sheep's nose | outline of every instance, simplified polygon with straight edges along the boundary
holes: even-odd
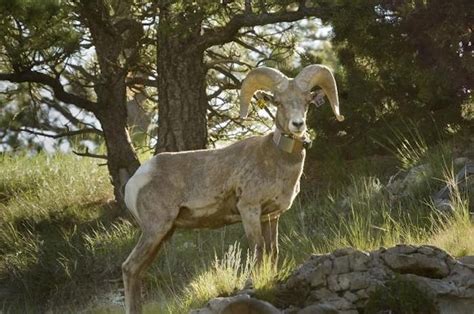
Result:
[[[299,129],[300,128],[303,126],[304,122],[305,121],[292,121],[292,125]]]

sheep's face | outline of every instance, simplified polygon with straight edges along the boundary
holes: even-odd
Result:
[[[302,91],[297,85],[290,81],[288,88],[283,91],[276,91],[273,96],[266,94],[265,98],[273,103],[277,107],[276,122],[277,126],[283,131],[298,137],[302,137],[307,128],[306,123],[306,117],[309,106],[313,101],[315,97],[314,93]]]

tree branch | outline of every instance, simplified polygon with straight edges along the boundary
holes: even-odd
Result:
[[[234,75],[229,71],[221,67],[217,66],[212,66],[211,69],[213,69],[222,74],[226,77],[230,79],[236,86],[240,86],[240,80]]]
[[[252,45],[245,43],[243,40],[236,38],[235,37],[234,42],[245,48],[255,52],[262,56],[267,57],[265,53],[255,47],[252,46]]]
[[[229,116],[224,115],[220,113],[215,109],[211,106],[207,106],[209,107],[207,109],[214,115],[227,119],[232,122],[236,124],[245,129],[250,130],[250,129],[243,124],[238,118],[234,118]]]
[[[247,12],[235,15],[225,26],[212,29],[209,29],[201,36],[199,45],[205,49],[215,45],[219,45],[227,43],[233,40],[235,35],[237,34],[240,28],[245,27],[259,26],[281,22],[291,22],[299,20],[305,17],[317,16],[322,13],[322,7],[307,7],[302,4],[301,3],[299,9],[295,11],[282,11],[274,13],[262,13],[258,14]]]
[[[31,83],[39,83],[51,87],[53,91],[56,98],[61,101],[67,103],[72,104],[89,111],[94,112],[98,109],[98,104],[76,95],[70,93],[65,91],[64,87],[60,82],[59,78],[55,78],[43,73],[38,72],[29,70],[24,71],[12,73],[0,73],[0,80],[8,81],[16,83],[30,82]]]
[[[216,91],[208,95],[207,98],[209,100],[218,97],[223,91],[232,90],[236,90],[240,88],[240,83],[239,85],[229,84],[223,84],[223,85],[219,87]]]
[[[101,155],[89,153],[89,150],[86,146],[86,149],[84,153],[78,152],[73,150],[73,153],[76,155],[84,157],[89,157],[93,158],[109,160],[108,159],[106,155]]]
[[[62,115],[71,123],[77,126],[78,125],[82,125],[87,126],[98,131],[99,133],[103,132],[101,130],[96,128],[92,123],[88,123],[79,119],[70,112],[69,109],[65,108],[58,103],[45,97],[44,96],[41,100],[41,101],[57,111]]]
[[[88,129],[90,128],[71,131],[67,131],[55,134],[46,133],[42,131],[37,131],[22,127],[24,128],[8,128],[12,131],[19,132],[24,132],[35,135],[47,137],[56,139],[64,137],[81,135],[82,134],[95,134],[102,135],[104,134],[96,129]]]
[[[126,82],[127,86],[140,85],[148,86],[153,87],[157,87],[158,85],[158,81],[153,79],[149,79],[142,77],[133,77],[131,78],[127,78]]]

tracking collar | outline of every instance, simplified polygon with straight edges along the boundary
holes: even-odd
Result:
[[[306,134],[301,138],[295,138],[293,135],[284,133],[277,127],[274,132],[273,137],[273,142],[279,149],[288,153],[296,153],[300,152],[304,149],[307,149],[311,148],[312,142]]]

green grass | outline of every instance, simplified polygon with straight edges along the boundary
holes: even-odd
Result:
[[[235,225],[216,230],[178,230],[169,242],[164,245],[157,259],[145,276],[145,312],[182,313],[206,303],[212,297],[230,295],[243,287],[251,277],[258,297],[272,301],[275,285],[290,274],[292,270],[312,253],[325,253],[341,247],[350,246],[365,250],[402,243],[437,245],[457,256],[474,254],[474,242],[467,240],[474,237],[474,229],[469,212],[473,201],[469,195],[454,189],[453,214],[448,215],[435,211],[429,196],[446,182],[452,182],[453,174],[458,170],[452,167],[450,145],[446,143],[436,147],[425,148],[421,145],[411,147],[411,165],[426,163],[430,165],[412,188],[412,192],[396,200],[392,199],[385,188],[388,173],[395,173],[398,167],[404,168],[404,159],[398,156],[399,163],[374,159],[335,163],[332,157],[322,164],[315,180],[307,180],[303,190],[290,211],[280,218],[280,261],[277,266],[267,259],[259,267],[247,252],[247,246],[241,225]],[[120,313],[124,310],[106,299],[110,293],[116,294],[121,285],[121,264],[136,243],[139,233],[133,221],[119,215],[119,211],[111,204],[112,193],[105,167],[96,166],[96,161],[68,155],[39,155],[34,157],[22,156],[0,156],[0,301],[0,311],[33,313],[48,311],[57,312]],[[308,186],[313,182],[319,182],[317,186]]]

